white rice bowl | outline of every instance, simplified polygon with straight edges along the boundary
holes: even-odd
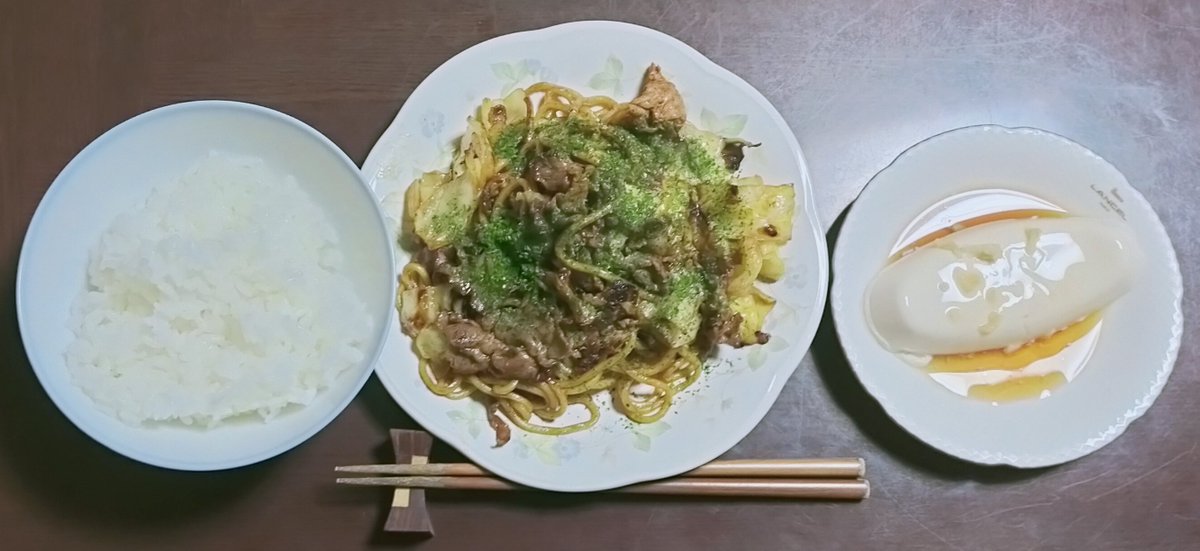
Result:
[[[367,382],[394,316],[395,279],[392,245],[377,203],[354,162],[327,138],[301,121],[264,107],[231,101],[201,101],[176,104],[145,112],[109,130],[82,150],[52,182],[30,223],[21,252],[16,281],[17,316],[28,361],[50,400],[84,433],[117,453],[144,463],[172,469],[207,471],[234,468],[271,458],[304,442],[335,419]]]
[[[178,179],[152,191],[144,207],[117,218],[93,251],[87,274],[87,288],[75,302],[71,325],[77,337],[65,353],[73,381],[106,411],[128,422],[167,421],[212,425],[228,417],[253,412],[267,420],[289,405],[307,405],[339,375],[362,360],[372,321],[345,274],[337,233],[319,206],[298,185],[293,177],[271,169],[260,159],[212,153]]]

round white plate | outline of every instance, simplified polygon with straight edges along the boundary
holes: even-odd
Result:
[[[769,345],[736,350],[724,348],[698,383],[681,396],[662,422],[638,426],[606,407],[598,426],[588,431],[560,437],[532,435],[515,430],[511,443],[496,449],[481,404],[472,400],[449,400],[431,394],[420,381],[410,339],[394,326],[376,373],[392,396],[417,422],[485,468],[521,484],[557,491],[594,491],[678,474],[710,461],[733,446],[760,421],[802,359],[816,331],[826,294],[828,270],[824,237],[814,209],[808,174],[796,139],[778,112],[750,85],[674,38],[639,26],[612,22],[579,22],[495,38],[466,50],[439,67],[414,91],[367,158],[363,170],[381,200],[405,189],[420,172],[447,169],[455,140],[464,131],[466,119],[485,97],[498,97],[517,87],[544,80],[564,84],[591,94],[606,94],[625,101],[636,95],[645,68],[656,62],[684,95],[690,120],[700,127],[764,144],[748,151],[742,173],[762,175],[768,183],[795,183],[797,202],[794,237],[783,252],[787,267],[785,279],[766,288],[779,302],[765,325],[772,338]],[[398,250],[397,262],[406,263],[410,255]],[[400,207],[396,194],[385,203]]]
[[[255,105],[225,101],[199,101],[172,105],[146,112],[113,128],[88,145],[61,171],[44,196],[27,231],[19,262],[16,287],[18,319],[26,352],[39,380],[58,408],[80,429],[105,446],[132,459],[166,468],[201,471],[233,468],[261,461],[289,450],[317,432],[341,412],[366,381],[390,324],[395,278],[391,276],[392,252],[378,206],[353,162],[334,144],[308,125],[282,113]],[[90,252],[117,216],[140,208],[153,187],[178,178],[212,150],[261,158],[269,165],[292,176],[326,210],[340,235],[350,278],[376,325],[368,340],[364,362],[346,372],[304,408],[290,408],[269,421],[229,421],[211,429],[190,428],[179,424],[130,425],[101,411],[71,380],[63,354],[74,336],[69,324],[71,305],[84,288],[86,267]]]
[[[1112,441],[1151,405],[1167,380],[1176,358],[1182,330],[1181,278],[1174,251],[1163,226],[1147,202],[1115,167],[1084,147],[1059,136],[1037,129],[978,126],[949,131],[912,146],[873,178],[850,209],[836,244],[831,302],[839,337],[852,367],[868,391],[903,428],[940,450],[973,462],[1028,467],[1050,466],[1081,457]],[[1107,308],[1094,353],[1078,377],[1045,398],[998,405],[958,396],[883,348],[869,331],[862,302],[869,283],[886,262],[898,237],[926,208],[950,196],[981,189],[1004,189],[1032,195],[1077,215],[1101,217],[1115,224],[1128,224],[1145,254],[1146,263],[1133,289]]]

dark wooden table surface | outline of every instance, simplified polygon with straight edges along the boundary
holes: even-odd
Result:
[[[1122,548],[1185,549],[1200,546],[1200,360],[1194,326],[1188,326],[1174,375],[1156,405],[1111,446],[1060,468],[1026,471],[968,465],[922,445],[889,420],[850,374],[828,323],[766,420],[728,455],[732,457],[863,455],[868,462],[875,495],[863,504],[740,503],[543,495],[442,496],[431,507],[439,535],[422,543],[380,535],[385,493],[333,486],[330,466],[384,459],[386,428],[414,426],[374,381],[324,432],[285,456],[239,471],[202,474],[163,471],[135,464],[102,448],[73,427],[50,403],[29,369],[18,336],[11,291],[21,239],[43,191],[74,154],[107,128],[146,109],[190,98],[230,98],[270,105],[310,122],[360,162],[417,82],[454,53],[491,36],[578,19],[619,19],[647,25],[681,38],[762,90],[792,125],[810,161],[820,214],[830,228],[868,179],[904,148],[939,131],[977,123],[1038,126],[1072,137],[1113,161],[1155,206],[1174,240],[1184,270],[1186,315],[1195,320],[1200,251],[1197,181],[1200,170],[1200,9],[1197,1],[867,1],[579,2],[106,1],[0,0],[0,283],[3,360],[0,364],[0,548],[337,549],[415,545],[429,549],[615,549]]]

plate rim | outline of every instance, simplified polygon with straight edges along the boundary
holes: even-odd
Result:
[[[435,77],[472,55],[503,42],[535,40],[569,32],[579,28],[606,28],[615,32],[640,34],[681,52],[701,71],[736,86],[768,114],[771,123],[781,129],[785,137],[784,147],[792,153],[790,160],[799,170],[802,181],[793,183],[801,186],[804,196],[803,215],[817,249],[816,274],[817,297],[803,325],[806,329],[799,342],[805,342],[804,354],[792,365],[777,369],[766,391],[746,420],[726,443],[705,447],[703,451],[657,469],[621,474],[604,474],[588,480],[566,481],[531,476],[487,457],[478,446],[466,440],[454,429],[432,421],[432,412],[410,411],[395,392],[382,365],[375,365],[376,375],[394,402],[422,427],[470,459],[500,476],[527,486],[558,492],[584,492],[599,491],[672,476],[691,470],[718,457],[733,448],[759,424],[777,400],[784,386],[792,377],[808,353],[822,318],[829,291],[829,255],[824,228],[816,210],[811,174],[795,133],[782,115],[761,92],[733,72],[721,66],[691,46],[670,35],[641,25],[611,20],[584,20],[564,23],[497,36],[478,43],[454,55],[431,72],[413,90],[373,146],[363,163],[364,177],[373,189],[382,157],[387,154],[381,146],[397,133],[400,118],[416,108],[410,99],[431,85]],[[398,333],[390,332],[388,341],[395,339]]]
[[[1166,251],[1173,299],[1173,316],[1172,333],[1159,367],[1146,392],[1128,409],[1106,428],[1080,443],[1069,444],[1053,452],[1038,454],[1017,454],[962,447],[909,420],[887,396],[887,391],[878,387],[870,377],[866,376],[857,353],[858,345],[844,338],[848,313],[842,303],[846,278],[836,278],[837,267],[845,269],[849,253],[840,237],[834,248],[832,258],[833,274],[830,291],[830,307],[839,341],[851,368],[868,393],[900,427],[928,445],[950,455],[981,465],[1006,465],[1019,468],[1043,468],[1061,464],[1086,456],[1112,442],[1147,411],[1161,393],[1175,365],[1181,343],[1184,319],[1182,309],[1182,276],[1176,252],[1166,229],[1153,206],[1116,166],[1089,148],[1058,133],[1030,126],[1007,126],[995,124],[978,124],[949,129],[923,139],[906,148],[870,179],[847,209],[842,227],[852,227],[865,211],[860,207],[862,198],[868,194],[879,177],[909,156],[928,145],[955,138],[960,134],[992,132],[1009,135],[1027,135],[1056,141],[1111,169],[1131,192],[1131,199],[1153,215],[1150,230]]]
[[[395,316],[388,317],[382,329],[384,337],[346,396],[337,401],[328,415],[279,446],[255,453],[235,455],[218,461],[200,462],[181,462],[128,447],[106,436],[101,438],[101,431],[93,425],[82,421],[79,413],[64,406],[66,399],[59,387],[48,382],[42,372],[49,369],[35,360],[25,321],[25,281],[27,277],[27,255],[45,223],[46,212],[63,192],[64,177],[69,175],[90,156],[123,133],[155,117],[168,116],[180,111],[220,108],[245,112],[274,119],[310,136],[321,144],[357,177],[358,188],[375,200],[373,191],[357,166],[344,150],[313,126],[287,113],[252,102],[224,99],[195,99],[161,105],[130,116],[93,138],[60,169],[39,200],[22,239],[17,263],[14,288],[18,330],[27,360],[41,388],[61,414],[78,430],[104,447],[125,458],[154,467],[185,472],[210,472],[237,469],[270,460],[305,443],[339,417],[360,392],[373,373]],[[377,201],[373,201],[379,223],[385,235],[390,235]],[[106,415],[98,409],[93,414]],[[387,255],[395,256],[390,248]]]

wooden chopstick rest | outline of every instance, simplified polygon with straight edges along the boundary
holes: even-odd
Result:
[[[386,532],[434,535],[434,530],[426,505],[425,490],[420,488],[397,488],[393,493],[393,497],[384,528]],[[432,436],[423,431],[392,429],[390,435],[396,464],[407,464],[415,467],[427,462],[433,442]]]

